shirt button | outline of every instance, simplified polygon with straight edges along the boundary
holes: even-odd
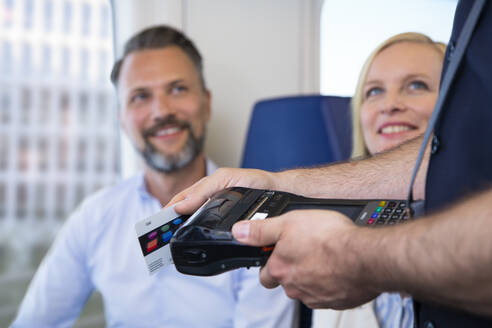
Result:
[[[432,139],[431,146],[431,153],[432,155],[436,154],[439,149],[440,143],[439,139],[435,134]]]
[[[424,322],[424,328],[434,328],[436,327],[432,321],[428,321]]]

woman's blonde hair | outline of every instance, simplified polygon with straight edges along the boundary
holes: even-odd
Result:
[[[385,49],[397,43],[407,42],[427,44],[432,46],[444,57],[446,48],[446,44],[440,42],[436,42],[424,34],[412,32],[407,32],[396,35],[388,39],[379,45],[369,56],[365,62],[361,71],[359,77],[354,95],[351,100],[352,128],[352,158],[369,155],[363,135],[360,119],[360,111],[364,98],[363,91],[369,69],[371,66],[376,56]]]

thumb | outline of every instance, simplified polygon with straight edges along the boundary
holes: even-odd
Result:
[[[275,244],[279,239],[281,232],[283,219],[277,218],[270,218],[265,220],[241,221],[233,225],[232,232],[234,238],[243,243],[254,246],[265,246]]]

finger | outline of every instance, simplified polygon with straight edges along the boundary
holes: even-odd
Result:
[[[268,270],[266,266],[265,266],[261,268],[260,273],[260,281],[263,286],[270,289],[278,287],[280,283],[275,278],[270,275]]]
[[[194,212],[212,195],[217,191],[224,188],[215,187],[214,179],[209,179],[209,177],[204,177],[197,182],[193,185],[182,191],[173,197],[166,207],[176,205],[175,208],[176,212],[183,214],[189,214]]]
[[[265,246],[275,244],[279,240],[283,225],[284,220],[280,216],[275,218],[272,218],[261,221],[257,220],[251,221],[240,221],[233,225],[232,230],[234,238],[243,243],[255,246]]]
[[[219,169],[211,175],[203,178],[187,189],[179,194],[179,198],[176,199],[176,205],[175,209],[178,213],[185,214],[191,213],[195,211],[208,199],[218,192],[231,186],[231,180],[233,177],[235,171],[230,169]]]
[[[186,195],[189,193],[189,189],[191,188],[187,188],[174,196],[164,207],[165,208],[169,207],[182,201],[186,199]],[[184,214],[183,212],[182,214]]]
[[[191,192],[193,186],[184,190],[173,197],[169,203],[164,206],[165,209],[171,206],[175,205],[175,211],[180,214],[190,214],[196,211],[208,198],[208,197],[201,198],[197,197],[192,198],[189,196]]]
[[[176,212],[180,214],[190,214],[194,212],[202,205],[206,202],[209,197],[210,196],[204,195],[193,195],[187,194],[183,196],[185,197],[181,197],[173,204],[176,204],[175,209]]]

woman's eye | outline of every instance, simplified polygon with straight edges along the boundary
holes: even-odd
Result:
[[[374,87],[366,91],[365,96],[365,98],[368,98],[379,94],[383,92],[383,89],[379,87]]]
[[[409,88],[413,90],[428,90],[428,87],[426,83],[421,81],[413,81],[409,84]]]

